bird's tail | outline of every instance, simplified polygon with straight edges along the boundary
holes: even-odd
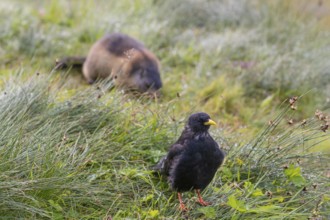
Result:
[[[65,69],[70,67],[75,68],[82,68],[84,61],[85,63],[86,57],[74,56],[72,57],[65,57],[59,60],[56,60],[56,64],[54,68],[56,70]]]
[[[163,174],[161,175],[165,174],[165,166],[166,156],[165,156],[154,166],[150,168],[154,171],[155,174],[159,173],[157,174]]]

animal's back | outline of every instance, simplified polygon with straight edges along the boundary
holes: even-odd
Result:
[[[110,53],[115,55],[118,56],[123,56],[125,52],[133,48],[137,50],[139,50],[144,49],[144,45],[140,42],[126,35],[118,33],[113,33],[115,34],[108,34],[105,36],[100,40],[100,44],[103,44],[104,46],[103,48],[107,49]]]
[[[112,34],[107,34],[93,45],[89,52],[85,62],[83,66],[83,73],[88,82],[92,83],[98,78],[105,78],[110,76],[114,72],[119,72],[121,68],[124,61],[122,59],[125,55],[125,53],[133,48],[136,50],[143,50],[144,48],[143,44],[136,40],[126,35],[118,33],[114,33]]]

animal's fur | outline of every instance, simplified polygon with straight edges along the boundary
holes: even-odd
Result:
[[[154,92],[161,88],[162,84],[159,71],[159,62],[155,55],[148,50],[142,43],[124,34],[115,33],[113,34],[108,34],[94,44],[88,54],[86,60],[79,58],[80,59],[83,63],[83,75],[90,84],[96,81],[94,80],[110,77],[116,86],[128,90],[132,90],[140,92]],[[58,64],[57,69],[67,66],[68,61],[72,60],[76,61],[78,58],[74,59],[75,58],[65,58]]]

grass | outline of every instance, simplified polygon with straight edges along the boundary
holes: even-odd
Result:
[[[61,88],[50,87],[49,79],[36,75],[24,84],[15,83],[7,85],[6,94],[1,97],[1,119],[3,130],[1,134],[1,178],[2,216],[8,218],[96,218],[110,216],[117,218],[160,218],[165,217],[178,218],[182,215],[178,211],[175,195],[165,183],[151,173],[150,169],[164,153],[166,149],[180,133],[184,115],[172,121],[175,102],[161,103],[146,103],[142,100],[133,100],[114,90],[101,97],[105,84],[85,89],[61,102]],[[312,153],[307,150],[320,141],[329,139],[329,135],[321,131],[320,126],[324,123],[316,118],[309,119],[303,127],[299,122],[294,126],[282,124],[285,117],[294,113],[287,103],[282,112],[251,141],[246,143],[241,137],[234,137],[241,142],[225,140],[221,127],[211,132],[227,152],[227,161],[211,185],[203,194],[216,205],[205,208],[196,207],[195,198],[188,194],[188,205],[192,210],[187,217],[194,218],[242,218],[273,217],[281,218],[287,216],[305,217],[326,215],[328,195],[326,190],[329,186],[324,175],[327,168],[327,154]],[[323,203],[319,208],[315,207],[319,203]],[[272,192],[271,196],[266,193]],[[282,168],[287,165],[287,169]]]
[[[32,219],[97,219],[111,217],[115,219],[131,218],[136,219],[301,219],[329,217],[329,131],[324,132],[320,129],[326,122],[313,116],[317,108],[329,115],[329,44],[327,16],[316,19],[306,2],[290,4],[280,0],[263,3],[259,1],[181,1],[125,1],[48,1],[1,1],[0,6],[0,86],[1,90],[0,99],[0,212],[3,219],[23,218]],[[52,67],[57,57],[86,54],[91,44],[105,33],[114,31],[125,32],[143,41],[161,59],[164,86],[161,99],[154,102],[143,98],[135,98],[109,87],[105,82],[92,86],[86,84],[79,73],[53,72]],[[179,213],[176,195],[169,188],[168,184],[151,173],[150,168],[165,154],[167,149],[178,137],[189,114],[198,111],[207,111],[220,125],[210,131],[227,153],[227,160],[203,195],[213,206],[201,207],[195,203],[196,197],[191,193],[185,193],[184,198],[191,212],[185,214]],[[292,110],[286,98],[301,94],[296,104],[298,110]]]

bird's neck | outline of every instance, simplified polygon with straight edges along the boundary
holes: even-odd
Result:
[[[197,131],[197,132],[192,130],[191,128],[187,126],[185,129],[186,131],[185,133],[189,134],[190,138],[197,140],[203,139],[204,138],[208,136],[209,136],[209,134],[207,130],[203,131]]]
[[[199,140],[204,139],[209,136],[208,132],[206,131],[204,132],[198,132],[194,133],[193,139],[194,138],[195,140]]]

